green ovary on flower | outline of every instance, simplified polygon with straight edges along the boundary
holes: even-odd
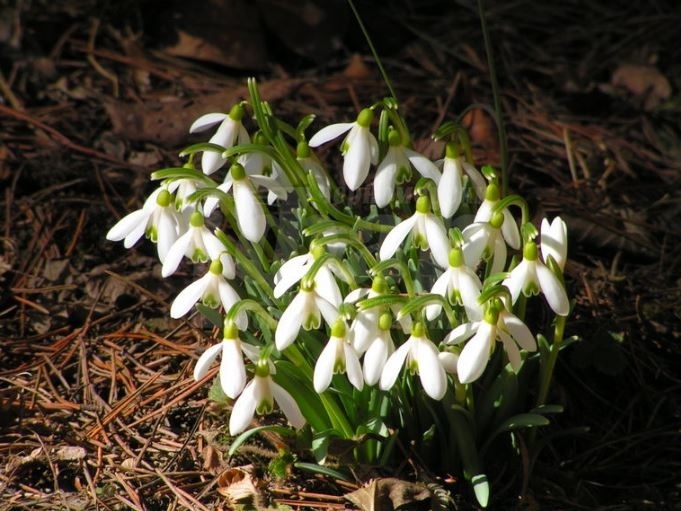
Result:
[[[366,108],[361,110],[358,116],[356,121],[358,125],[364,128],[368,128],[371,124],[375,115],[371,109]]]
[[[230,168],[230,172],[233,180],[236,181],[240,181],[246,178],[246,174],[244,167],[241,164],[235,163]]]
[[[416,211],[423,214],[428,214],[431,212],[431,208],[430,201],[429,197],[424,195],[425,196],[421,196],[417,199],[416,206]]]
[[[498,186],[494,181],[488,184],[485,194],[485,200],[493,202],[499,201],[500,197],[500,191]]]
[[[210,272],[216,275],[221,275],[223,271],[223,265],[220,259],[216,259],[211,262],[209,269]]]
[[[449,265],[452,267],[457,268],[461,267],[465,265],[463,252],[460,247],[453,247],[449,254]]]
[[[236,104],[230,109],[229,116],[233,121],[240,122],[242,119],[244,115],[244,109],[242,105],[240,104]]]
[[[191,214],[189,222],[192,227],[201,227],[205,225],[204,217],[199,211],[195,211]]]
[[[527,242],[523,249],[523,258],[530,261],[536,261],[538,257],[538,252],[536,243],[532,242]]]
[[[162,207],[167,207],[170,205],[172,197],[169,191],[164,189],[165,190],[161,190],[156,199],[157,206],[158,205]]]
[[[391,313],[389,312],[384,312],[379,318],[379,328],[384,331],[390,330],[394,321],[393,322],[393,317]]]

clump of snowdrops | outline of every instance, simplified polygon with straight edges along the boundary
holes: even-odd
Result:
[[[566,225],[560,218],[542,220],[538,230],[531,222],[526,202],[517,195],[502,196],[500,179],[493,168],[474,166],[466,132],[450,121],[433,135],[444,142],[443,157],[435,162],[414,150],[409,130],[394,101],[387,99],[362,110],[354,121],[328,125],[308,138],[311,114],[294,127],[275,116],[250,79],[248,100],[235,104],[228,113],[208,113],[195,120],[189,131],[210,133],[209,140],[183,150],[184,166],[155,171],[151,177],[159,184],[140,209],[125,216],[108,231],[107,238],[131,247],[144,235],[156,244],[163,277],[171,277],[181,265],[196,265],[201,276],[176,295],[170,310],[171,318],[186,318],[195,308],[222,332],[197,359],[193,377],[200,380],[219,359],[218,386],[233,403],[228,426],[237,446],[247,436],[268,426],[254,428],[258,415],[278,412],[321,465],[327,462],[334,441],[350,442],[353,462],[384,466],[412,455],[435,473],[465,474],[483,507],[489,500],[489,485],[482,465],[489,447],[500,443],[514,449],[519,431],[549,423],[546,415],[561,410],[545,403],[570,306],[563,278],[567,249]],[[313,151],[336,142],[343,156],[342,169],[328,168]],[[553,319],[534,326],[524,320],[548,315],[527,313],[534,308],[549,310]]]

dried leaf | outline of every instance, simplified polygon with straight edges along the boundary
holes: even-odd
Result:
[[[611,79],[612,86],[617,87],[622,87],[638,98],[643,101],[643,105],[646,110],[650,110],[659,105],[661,101],[670,98],[672,90],[670,82],[656,67],[648,65],[626,64],[621,64],[613,73]]]
[[[234,502],[250,501],[257,497],[257,490],[249,471],[244,468],[229,468],[217,477],[217,488],[219,493]]]
[[[431,500],[432,494],[430,490],[422,484],[405,481],[395,478],[384,478],[373,480],[366,486],[344,496],[362,511],[389,511],[396,510],[406,505],[408,509],[413,509],[417,506],[422,507]]]

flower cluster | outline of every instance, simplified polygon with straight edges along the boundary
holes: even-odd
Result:
[[[293,427],[301,428],[307,421],[318,434],[324,429],[350,437],[358,431],[351,417],[380,415],[362,426],[385,436],[391,418],[384,408],[342,415],[342,408],[370,408],[387,399],[403,405],[406,394],[440,401],[448,395],[462,404],[493,358],[517,373],[537,347],[537,339],[523,319],[526,299],[541,293],[557,318],[568,316],[570,305],[563,278],[567,247],[566,225],[559,217],[541,222],[540,233],[530,222],[526,204],[519,196],[502,196],[499,178],[490,166],[479,170],[467,158],[467,139],[457,131],[448,130],[443,158],[435,162],[414,150],[405,124],[392,104],[380,104],[361,111],[354,122],[329,125],[306,140],[307,119],[296,128],[275,119],[251,82],[251,100],[234,106],[229,112],[203,115],[190,128],[193,133],[218,126],[207,143],[194,145],[182,154],[190,157],[183,167],[164,169],[151,176],[162,183],[139,209],[121,219],[106,236],[131,248],[144,234],[156,244],[164,278],[173,275],[183,260],[205,265],[204,275],[180,292],[171,305],[171,317],[184,318],[197,304],[221,311],[224,321],[221,339],[199,357],[193,377],[201,380],[219,355],[219,381],[224,394],[235,401],[228,427],[233,436],[247,429],[255,414],[269,413],[277,404]],[[344,134],[342,178],[348,189],[355,191],[373,174],[374,205],[368,218],[361,217],[337,199],[341,189],[312,150]],[[249,133],[243,123],[249,108],[257,126]],[[408,197],[397,185],[408,186],[416,196],[413,202]],[[275,202],[290,214],[276,216]],[[387,220],[376,221],[378,208]],[[306,389],[315,389],[318,398],[311,397]]]

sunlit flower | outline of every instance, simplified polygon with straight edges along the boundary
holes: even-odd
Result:
[[[174,203],[177,210],[181,212],[185,212],[189,208],[195,209],[196,205],[190,200],[190,196],[198,190],[205,187],[204,183],[198,180],[189,178],[181,178],[168,183],[167,187],[169,191],[175,195],[175,199]]]
[[[565,223],[560,217],[556,217],[550,224],[545,217],[541,223],[541,251],[544,261],[548,263],[549,257],[552,257],[562,271],[564,269],[567,257],[567,227]]]
[[[502,213],[498,212],[493,215],[490,221],[478,222],[470,224],[463,230],[462,234],[464,241],[462,247],[465,264],[471,268],[476,268],[481,260],[491,261],[491,265],[490,273],[494,273],[502,271],[506,265],[507,253],[507,247],[501,231],[504,218]]]
[[[464,264],[464,256],[461,248],[455,247],[449,253],[449,267],[436,281],[431,289],[431,293],[440,295],[448,299],[450,303],[464,306],[468,319],[474,321],[482,319],[482,309],[477,300],[481,292],[482,284],[476,273],[469,267]],[[428,320],[433,320],[441,313],[442,307],[439,303],[426,305],[425,312]]]
[[[207,349],[200,357],[194,369],[193,378],[198,381],[205,375],[216,358],[220,353],[221,361],[219,375],[221,387],[226,396],[235,399],[243,390],[247,380],[246,370],[243,358],[244,351],[256,351],[256,348],[241,342],[236,324],[228,321],[224,328],[223,340]]]
[[[483,373],[489,360],[495,340],[500,340],[513,368],[516,373],[520,368],[522,361],[518,346],[527,351],[536,351],[536,342],[527,326],[518,318],[507,310],[501,305],[497,304],[489,307],[481,321],[466,323],[457,327],[444,338],[443,342],[447,344],[457,344],[469,339],[460,354],[457,363],[457,375],[461,383],[470,383],[478,379]]]
[[[183,257],[185,256],[195,262],[205,262],[218,259],[223,254],[227,255],[227,260],[223,260],[223,266],[226,261],[231,261],[231,256],[225,253],[225,247],[216,236],[205,227],[204,218],[200,212],[194,211],[190,218],[189,225],[189,229],[173,243],[168,252],[163,263],[162,270],[162,276],[166,277],[175,272]],[[231,262],[232,272],[235,264]]]
[[[450,142],[446,147],[446,152],[445,157],[442,161],[442,176],[438,183],[437,190],[441,214],[445,218],[449,218],[453,216],[459,208],[463,197],[464,183],[464,176],[468,178],[478,198],[483,199],[485,195],[486,181],[477,169],[472,165],[464,160],[455,146]]]
[[[250,181],[257,187],[262,187],[266,189],[268,193],[267,202],[271,205],[278,199],[285,200],[293,188],[284,171],[275,160],[265,152],[257,151],[253,151],[242,154],[238,157],[237,162],[242,165]],[[257,132],[254,138],[255,144],[267,144],[261,132]],[[232,177],[229,173],[225,179],[225,183]]]
[[[307,330],[318,329],[321,325],[322,316],[327,324],[333,325],[338,316],[338,312],[335,306],[317,293],[314,283],[308,288],[301,285],[300,291],[293,299],[283,313],[278,323],[275,333],[275,343],[278,350],[282,351],[293,343],[297,337],[301,327]]]
[[[494,214],[494,209],[500,198],[500,193],[498,185],[492,181],[487,187],[485,194],[485,198],[479,207],[474,218],[474,223],[490,222]],[[521,245],[520,233],[516,222],[513,216],[507,208],[503,208],[501,211],[503,215],[503,221],[501,225],[501,231],[506,242],[512,249],[519,249]]]
[[[378,207],[386,207],[393,198],[396,184],[402,184],[409,181],[411,177],[411,165],[423,176],[437,183],[440,179],[440,173],[435,164],[424,156],[404,146],[401,136],[397,130],[392,130],[388,136],[389,146],[385,156],[378,166],[374,180],[374,192],[375,202]]]
[[[369,340],[368,347],[364,353],[363,366],[364,379],[368,385],[374,385],[378,382],[383,372],[386,362],[395,350],[394,343],[391,336],[391,328],[393,321],[392,313],[385,311],[378,319],[377,329],[374,335],[368,338]]]
[[[185,288],[175,299],[172,304],[170,313],[172,318],[182,318],[200,299],[204,305],[215,309],[221,304],[226,312],[241,299],[226,279],[223,273],[223,264],[219,258],[211,262],[208,272],[202,277]],[[235,322],[240,330],[244,330],[247,325],[247,317],[244,311],[240,311]]]
[[[501,283],[508,288],[514,304],[521,292],[526,296],[536,295],[541,291],[545,296],[550,307],[557,315],[566,316],[569,312],[569,302],[565,288],[559,279],[538,257],[536,242],[530,241],[525,244],[523,251],[523,260],[511,271],[509,276]]]
[[[275,298],[280,298],[292,286],[300,281],[310,269],[314,261],[325,254],[324,248],[320,246],[315,246],[313,242],[308,253],[302,255],[294,256],[283,264],[274,276],[274,284],[275,282],[274,294]],[[322,297],[336,307],[340,305],[342,301],[341,293],[337,283],[334,277],[334,259],[328,259],[326,263],[319,267],[313,278],[317,294]]]
[[[413,327],[411,335],[388,359],[384,366],[379,385],[382,390],[390,390],[394,384],[404,364],[412,374],[418,373],[424,391],[433,399],[440,400],[445,394],[447,386],[447,379],[445,371],[440,362],[437,347],[426,337],[423,325],[417,321]]]
[[[385,260],[391,257],[397,250],[399,246],[413,230],[412,243],[424,250],[429,248],[433,257],[437,264],[444,268],[448,268],[448,257],[450,249],[450,243],[445,229],[441,219],[431,213],[430,202],[428,196],[420,196],[417,201],[415,213],[395,226],[387,235],[382,244],[379,251],[379,259]]]
[[[194,122],[190,128],[190,133],[199,132],[209,128],[215,124],[220,123],[217,130],[208,142],[222,147],[226,150],[238,144],[245,144],[250,142],[250,138],[242,123],[244,112],[243,108],[239,103],[230,110],[229,114],[219,113],[212,113],[206,114],[200,117]],[[201,165],[203,172],[208,175],[212,174],[226,163],[227,159],[223,157],[221,152],[213,151],[204,151],[202,156]]]
[[[331,335],[325,347],[319,356],[315,365],[313,380],[315,390],[319,393],[324,392],[330,384],[334,374],[343,373],[347,373],[348,379],[353,386],[359,390],[363,388],[364,381],[361,367],[358,356],[347,337],[347,329],[344,321],[340,318],[334,324],[331,330]]]
[[[304,141],[300,141],[297,147],[297,160],[304,171],[312,174],[315,179],[322,194],[327,200],[330,200],[331,194],[331,181],[326,171],[320,162],[310,150],[309,144]]]
[[[163,263],[170,248],[177,239],[186,230],[186,222],[184,218],[172,205],[172,196],[166,188],[162,187],[154,191],[145,202],[141,209],[131,212],[120,220],[108,231],[106,238],[111,241],[117,241],[124,240],[124,247],[130,248],[145,234],[156,244],[159,260]]]
[[[344,156],[343,173],[344,179],[348,187],[353,191],[357,190],[366,179],[371,164],[376,164],[378,159],[378,144],[375,137],[369,130],[373,117],[373,112],[369,109],[364,109],[359,114],[356,121],[352,123],[343,123],[333,124],[323,128],[312,137],[309,142],[309,147],[317,147],[336,138],[344,133],[349,132],[342,143],[341,150]]]
[[[306,422],[297,404],[291,395],[281,386],[274,382],[270,374],[270,369],[266,363],[259,363],[256,367],[254,377],[246,386],[235,403],[232,410],[229,423],[230,435],[236,435],[244,431],[252,421],[256,412],[261,415],[271,413],[276,402],[292,426],[297,429],[302,428]]]

